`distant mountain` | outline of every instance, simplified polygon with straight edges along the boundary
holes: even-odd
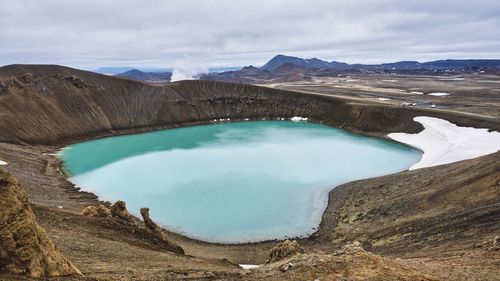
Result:
[[[312,76],[308,73],[313,69],[289,63],[286,63],[281,65],[273,70],[266,70],[252,66],[245,67],[240,70],[217,73],[211,73],[200,76],[200,80],[210,80],[243,83],[251,83],[256,84],[266,82],[286,82],[310,80]]]
[[[113,76],[140,81],[148,82],[153,83],[161,83],[170,82],[171,76],[172,76],[172,72],[145,72],[135,69],[133,69]]]
[[[315,58],[309,59],[304,59],[296,57],[281,55],[277,55],[263,66],[259,68],[252,66],[245,67],[240,70],[206,74],[201,76],[200,79],[205,80],[212,80],[252,84],[303,81],[311,80],[315,77],[334,77],[344,74],[350,74],[364,72],[407,73],[433,73],[437,72],[448,73],[476,72],[483,71],[491,73],[500,73],[500,60],[441,60],[428,62],[408,61],[402,61],[390,63],[376,64],[349,64],[335,61],[329,62]]]
[[[113,75],[125,72],[134,69],[131,67],[101,67],[97,69],[94,71],[102,74]]]
[[[487,70],[500,69],[500,60],[494,59],[471,59],[469,60],[442,60],[427,62],[422,64],[425,68],[430,69],[442,70],[443,69],[485,69]]]
[[[402,61],[398,62],[369,65],[361,64],[348,64],[334,61],[330,62],[315,58],[309,59],[304,59],[296,57],[281,55],[282,54],[276,56],[260,68],[262,70],[267,70],[272,71],[277,69],[284,64],[292,64],[297,66],[315,69],[358,70],[358,71],[367,70],[401,70],[410,71],[443,70],[450,70],[463,71],[479,69],[482,70],[500,70],[500,60],[481,59],[461,60],[441,60],[421,63],[417,61]]]
[[[319,58],[304,59],[296,57],[283,55],[279,54],[273,58],[263,66],[260,68],[263,70],[268,70],[272,71],[280,67],[281,65],[289,63],[299,66],[310,68],[326,69],[343,66],[348,66],[344,63],[334,62],[329,62],[318,59]]]
[[[209,68],[208,69],[209,73],[216,73],[220,72],[235,71],[240,70],[243,68],[241,67],[211,67]]]
[[[401,62],[390,63],[386,63],[378,65],[375,65],[372,67],[377,68],[386,69],[390,70],[394,69],[403,70],[413,70],[420,69],[424,68],[422,64],[416,61],[399,61]],[[363,66],[360,67],[363,68]]]
[[[95,70],[95,72],[103,74],[112,75],[120,74],[131,70],[136,69],[145,72],[172,72],[172,68],[148,68],[138,67],[140,68],[131,67],[125,66],[127,67],[101,67]]]
[[[360,69],[377,70],[396,70],[419,71],[433,71],[437,70],[441,71],[445,70],[454,71],[463,71],[486,70],[500,70],[500,60],[489,59],[477,60],[472,59],[470,60],[455,60],[450,59],[446,60],[442,60],[426,62],[421,63],[416,61],[405,61],[375,65],[350,65],[350,67],[355,67]]]

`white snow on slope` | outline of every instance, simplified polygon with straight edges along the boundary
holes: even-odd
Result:
[[[290,120],[293,122],[299,122],[306,121],[309,119],[307,118],[296,116],[292,117]]]
[[[466,79],[462,77],[441,77],[436,79],[439,79],[437,80],[448,81],[462,81]]]
[[[240,267],[246,269],[251,269],[258,268],[259,266],[259,265],[243,264],[239,264]]]
[[[397,133],[392,133],[388,135],[391,139],[410,145],[423,151],[423,153],[421,161],[413,165],[410,170],[441,165],[478,157],[496,152],[500,149],[500,132],[488,132],[488,129],[482,129],[467,127],[460,127],[446,120],[430,117],[415,117],[414,121],[421,123],[425,129],[419,133],[415,134]]]
[[[8,163],[4,161],[0,160],[0,165],[7,165]]]
[[[437,93],[430,93],[427,95],[434,96],[448,96],[451,94],[447,93],[435,92]]]

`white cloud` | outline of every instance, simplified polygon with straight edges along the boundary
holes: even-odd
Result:
[[[382,62],[407,59],[426,60],[445,58],[500,58],[500,0],[469,1],[465,0],[419,1],[391,0],[324,1],[260,0],[247,1],[229,0],[182,1],[96,0],[4,0],[0,9],[0,65],[15,63],[54,63],[86,68],[109,65],[154,66],[172,66],[175,61],[187,57],[194,58],[203,66],[261,64],[278,53],[351,62]]]

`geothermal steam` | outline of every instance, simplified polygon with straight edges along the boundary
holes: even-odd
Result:
[[[189,61],[183,60],[174,62],[173,66],[173,70],[171,80],[172,82],[182,80],[188,80],[197,79],[203,74],[208,73],[208,67],[201,65],[198,63],[193,63]]]

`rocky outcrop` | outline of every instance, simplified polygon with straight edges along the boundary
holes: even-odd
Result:
[[[164,249],[173,252],[184,255],[185,253],[182,247],[173,243],[169,240],[167,236],[161,228],[150,218],[149,213],[149,208],[141,208],[140,212],[143,218],[146,227],[148,231],[158,245]]]
[[[111,214],[113,217],[117,217],[127,221],[130,220],[131,217],[126,207],[126,203],[124,201],[118,200],[112,205],[111,210]]]
[[[84,209],[81,213],[81,215],[95,217],[110,217],[111,215],[111,210],[102,204],[98,206],[89,206]]]
[[[0,94],[5,91],[5,93],[8,89],[8,83],[5,81],[0,81]]]
[[[346,244],[341,250],[328,254],[321,252],[310,253],[298,255],[294,255],[286,259],[262,266],[251,271],[243,280],[286,280],[290,281],[315,280],[403,280],[410,281],[419,280],[434,281],[448,279],[440,277],[428,272],[430,267],[426,264],[420,263],[412,265],[398,259],[386,258],[376,254],[364,250],[358,242]]]
[[[134,227],[138,227],[139,225],[139,221],[136,217],[131,215],[128,211],[125,202],[121,200],[118,200],[111,206],[110,211],[111,216],[121,223],[130,226]]]
[[[95,206],[87,206],[81,213],[81,215],[86,216],[93,217],[97,216],[97,207]]]
[[[341,250],[336,251],[337,256],[338,255],[343,254],[355,254],[355,253],[364,251],[364,249],[359,241],[354,241],[344,245]]]
[[[97,216],[102,217],[109,217],[111,216],[111,212],[109,208],[101,204],[97,208]]]
[[[18,274],[28,275],[33,277],[77,275],[81,275],[81,273],[72,263],[59,252],[49,238],[44,230],[38,225],[26,195],[16,179],[6,172],[0,170],[0,272]]]
[[[270,253],[269,258],[266,262],[267,263],[271,263],[283,260],[284,259],[288,258],[297,254],[302,254],[305,252],[296,240],[290,241],[291,240],[287,240],[279,243],[272,248]]]
[[[86,83],[79,78],[75,76],[69,76],[64,78],[66,79],[66,80],[71,82],[75,87],[82,89],[89,87]]]

